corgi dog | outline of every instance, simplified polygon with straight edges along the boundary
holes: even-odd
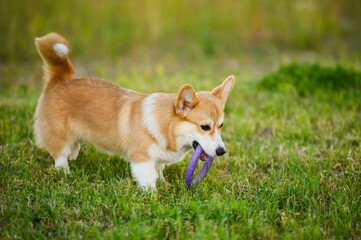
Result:
[[[89,143],[104,151],[123,156],[130,161],[132,175],[141,187],[149,188],[156,188],[156,182],[158,178],[164,180],[162,173],[164,166],[181,161],[190,150],[200,144],[203,150],[201,160],[206,161],[209,157],[222,156],[226,151],[221,136],[221,129],[224,119],[224,107],[227,99],[234,85],[235,80],[233,76],[229,76],[223,83],[209,92],[204,91],[196,93],[191,85],[187,84],[181,87],[178,93],[160,93],[146,94],[126,89],[101,79],[84,77],[75,77],[75,71],[68,57],[70,46],[67,40],[58,34],[52,33],[34,40],[40,56],[43,60],[44,80],[44,87],[38,102],[34,118],[34,133],[37,145],[47,150],[55,160],[55,168],[64,170],[70,174],[68,160],[75,160],[78,155],[81,143]]]

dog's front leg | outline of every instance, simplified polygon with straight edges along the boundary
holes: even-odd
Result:
[[[151,160],[150,160],[146,162],[135,162],[132,158],[131,167],[132,175],[141,187],[145,188],[149,188],[156,189],[156,183],[158,176],[157,169],[156,171],[155,161]]]
[[[165,166],[165,164],[163,163],[156,163],[155,168],[156,166],[156,170],[158,174],[159,178],[161,181],[165,181],[166,183],[166,181],[163,175],[163,170]]]
[[[156,169],[158,173],[159,177],[159,179],[165,183],[166,185],[171,186],[171,184],[164,178],[163,171],[166,164],[162,163],[157,163],[156,165]]]

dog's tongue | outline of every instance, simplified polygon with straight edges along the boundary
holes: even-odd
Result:
[[[210,156],[206,154],[203,150],[202,148],[202,154],[201,152],[200,160],[204,162],[208,161],[210,158]]]
[[[200,144],[196,142],[193,142],[193,147],[195,151],[195,152],[199,152],[196,154],[200,154],[200,155],[199,159],[204,162],[208,162],[206,161],[210,160],[211,157],[205,153]],[[195,154],[194,152],[193,156]]]

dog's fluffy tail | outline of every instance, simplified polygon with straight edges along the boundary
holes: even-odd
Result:
[[[68,57],[70,49],[70,45],[66,39],[56,33],[51,33],[39,38],[35,38],[35,44],[39,53],[43,60],[44,65],[43,65],[45,84],[47,85],[72,78],[75,74],[75,71]]]

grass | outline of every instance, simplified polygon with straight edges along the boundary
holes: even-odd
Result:
[[[317,63],[309,64],[302,64],[294,63],[282,67],[274,73],[266,76],[261,81],[260,86],[265,89],[270,89],[284,91],[291,91],[295,92],[301,96],[317,96],[328,95],[324,92],[329,92],[332,97],[341,93],[346,98],[353,98],[356,102],[359,98],[354,96],[361,94],[361,73],[350,67],[348,68],[340,66],[332,67],[323,66]]]
[[[361,163],[361,103],[359,95],[347,93],[360,90],[359,77],[355,81],[358,85],[343,88],[353,83],[352,76],[360,76],[360,72],[341,67],[326,67],[318,65],[296,64],[284,67],[259,79],[255,79],[252,74],[236,74],[237,82],[228,102],[223,137],[228,152],[225,156],[216,159],[206,179],[191,191],[187,191],[184,179],[188,159],[165,169],[165,177],[171,186],[160,183],[158,193],[149,193],[140,191],[130,175],[129,165],[122,158],[102,154],[90,146],[83,146],[77,160],[70,164],[72,175],[66,176],[53,170],[53,161],[47,152],[34,146],[31,127],[32,117],[41,88],[40,77],[41,73],[40,65],[23,67],[18,72],[4,68],[1,76],[8,84],[2,83],[0,93],[0,239],[40,239],[47,238],[70,239],[78,238],[99,239],[134,239],[231,239],[235,238],[248,239],[299,238],[303,239],[334,238],[360,238],[361,232]],[[176,91],[184,83],[191,83],[197,89],[212,89],[235,70],[229,67],[211,63],[183,66],[169,62],[157,62],[130,64],[124,61],[107,68],[95,62],[91,71],[85,69],[81,75],[88,74],[114,80],[117,84],[140,91]],[[311,93],[331,77],[335,82],[343,80],[342,89],[347,97],[337,97],[335,104],[333,95],[338,89],[324,89],[317,92],[324,96],[309,94],[298,94],[299,88],[296,81],[299,77],[310,79],[307,86],[301,86],[305,93]],[[312,80],[315,72],[319,77]]]

